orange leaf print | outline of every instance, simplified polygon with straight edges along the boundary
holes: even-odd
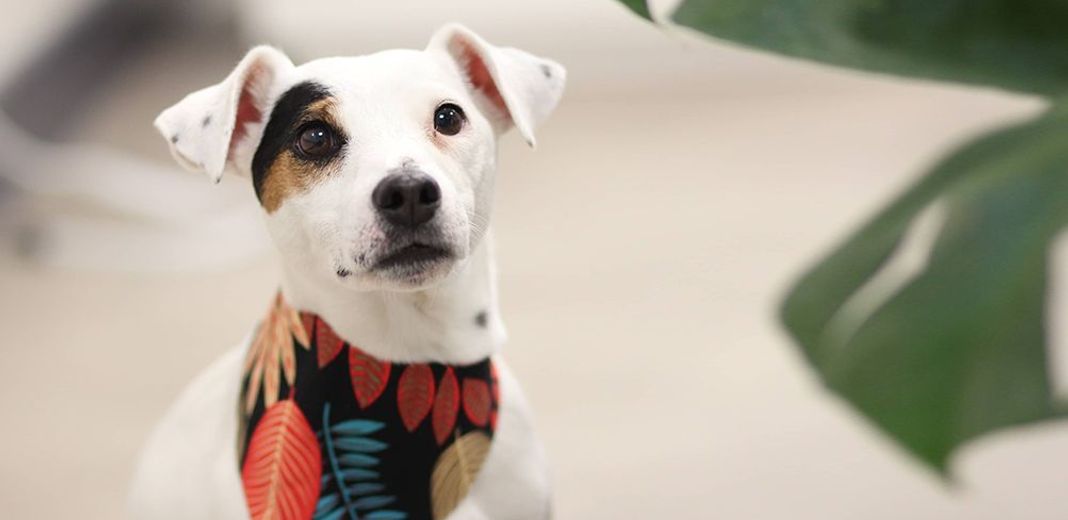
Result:
[[[439,445],[443,444],[453,432],[456,422],[460,402],[459,387],[453,368],[448,367],[443,375],[439,384],[432,412],[432,424],[436,440]]]
[[[349,353],[349,368],[351,382],[356,399],[361,409],[365,409],[375,402],[385,389],[387,385],[391,369],[391,363],[378,360],[368,355],[354,346],[350,346]]]
[[[398,381],[397,399],[399,412],[406,429],[412,433],[422,422],[430,411],[433,405],[435,391],[433,373],[430,367],[425,364],[412,364],[405,369]]]
[[[320,490],[321,470],[321,454],[315,434],[297,405],[291,400],[284,400],[276,403],[268,409],[252,434],[241,473],[242,482],[251,519],[292,520],[306,520],[313,515]]]

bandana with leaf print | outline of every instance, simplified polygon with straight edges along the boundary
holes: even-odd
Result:
[[[444,519],[467,494],[487,456],[496,425],[499,391],[493,364],[489,358],[467,366],[432,363],[401,364],[378,360],[338,337],[326,322],[315,315],[292,310],[279,294],[251,343],[244,366],[244,386],[240,406],[242,428],[239,435],[242,483],[252,519],[378,519]]]

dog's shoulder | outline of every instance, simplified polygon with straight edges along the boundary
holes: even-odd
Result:
[[[225,354],[198,375],[183,391],[155,428],[143,450],[134,478],[128,507],[132,518],[240,518],[246,516],[238,468],[237,441],[238,417],[236,410],[241,381],[242,362],[248,347],[247,340]]]
[[[543,520],[551,517],[551,481],[545,451],[535,433],[534,417],[521,387],[518,381],[501,355],[496,355],[493,359],[500,385],[500,412],[497,430],[489,457],[471,488],[469,496],[448,520],[518,518]]]

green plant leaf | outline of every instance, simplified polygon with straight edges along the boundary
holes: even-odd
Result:
[[[715,37],[791,56],[854,68],[903,75],[986,85],[1039,94],[1060,94],[1068,91],[1068,17],[1068,1],[1049,0],[686,0],[673,15],[673,21]]]
[[[996,429],[1051,418],[1062,413],[1053,396],[1047,366],[1045,307],[1049,248],[1053,239],[1068,221],[1068,110],[1053,110],[1038,119],[991,134],[955,153],[847,240],[796,284],[782,307],[782,319],[822,381],[920,459],[946,475],[951,452],[964,442]]]
[[[652,17],[646,0],[618,0],[632,11],[638,15],[648,20],[652,21]]]

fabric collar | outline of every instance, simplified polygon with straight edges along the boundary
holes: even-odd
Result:
[[[239,452],[242,481],[251,518],[314,519],[444,519],[466,495],[487,456],[496,425],[500,390],[492,361],[488,358],[466,366],[437,363],[394,363],[376,359],[340,338],[321,317],[292,309],[279,293],[252,340],[244,365],[240,410]]]

